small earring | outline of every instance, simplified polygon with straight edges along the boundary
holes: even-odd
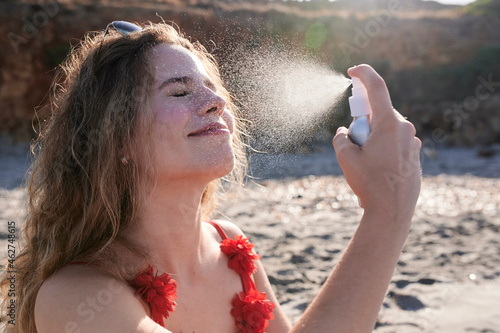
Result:
[[[121,159],[122,164],[127,165],[128,164],[128,160],[124,155]]]

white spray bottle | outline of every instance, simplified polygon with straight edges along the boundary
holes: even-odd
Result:
[[[356,77],[352,77],[352,95],[349,99],[351,114],[353,121],[349,127],[348,134],[351,141],[361,147],[367,139],[370,133],[370,116],[372,112],[366,89],[360,79]]]

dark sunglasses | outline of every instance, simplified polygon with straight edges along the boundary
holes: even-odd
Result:
[[[101,46],[105,38],[110,27],[111,26],[112,26],[119,32],[124,36],[127,36],[135,32],[141,31],[143,29],[142,28],[132,23],[124,21],[114,21],[110,23],[109,23],[106,28],[101,42]]]

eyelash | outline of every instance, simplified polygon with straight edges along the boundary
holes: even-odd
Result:
[[[180,92],[173,93],[169,96],[176,97],[182,97],[187,95],[188,93],[187,91],[184,91]]]
[[[169,93],[168,96],[175,97],[182,97],[186,96],[190,93],[187,89],[185,90],[180,90],[177,92]],[[214,87],[208,87],[215,92],[218,90]]]

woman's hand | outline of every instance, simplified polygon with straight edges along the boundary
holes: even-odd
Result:
[[[348,138],[348,130],[344,127],[339,128],[333,142],[339,163],[350,186],[359,199],[361,205],[365,210],[365,214],[382,214],[389,217],[394,221],[409,223],[413,214],[420,190],[421,174],[419,155],[422,141],[415,137],[415,127],[393,108],[388,90],[384,81],[369,65],[361,65],[348,69],[348,75],[360,78],[366,88],[373,113],[371,121],[371,134],[361,149]]]
[[[346,127],[339,128],[333,142],[338,159],[348,183],[360,200],[364,213],[359,226],[345,251],[339,260],[317,296],[290,332],[296,333],[315,332],[334,332],[365,333],[372,332],[382,303],[407,235],[420,188],[421,177],[419,157],[421,142],[415,136],[415,128],[397,112],[393,108],[387,88],[382,78],[367,64],[349,69],[348,74],[360,78],[366,88],[373,113],[371,125],[371,134],[361,148],[350,141]]]

